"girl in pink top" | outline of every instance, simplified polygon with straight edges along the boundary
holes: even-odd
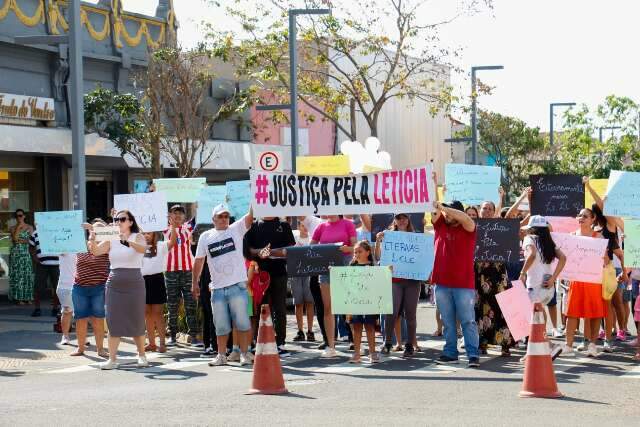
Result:
[[[326,222],[321,224],[315,229],[310,244],[324,244],[341,243],[340,250],[346,257],[345,264],[349,263],[356,241],[356,230],[352,221],[344,219],[340,216],[336,215],[329,215]],[[320,285],[324,309],[324,317],[325,329],[328,331],[333,331],[335,327],[335,320],[331,308],[330,287],[329,274],[319,276]],[[333,333],[327,333],[328,346],[323,352],[321,357],[336,357],[334,337]]]

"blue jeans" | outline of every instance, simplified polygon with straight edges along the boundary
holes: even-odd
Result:
[[[477,324],[475,320],[475,312],[474,307],[476,294],[474,289],[458,288],[452,288],[441,285],[437,285],[435,290],[436,304],[440,312],[444,327],[445,345],[443,351],[443,355],[452,358],[458,359],[456,318],[460,320],[462,330],[464,339],[465,348],[468,358],[479,358],[479,337]]]
[[[213,289],[211,299],[214,322],[217,336],[224,336],[229,334],[232,329],[232,322],[238,331],[245,332],[251,330],[251,325],[248,313],[248,301],[247,286],[245,282],[240,282],[230,286],[218,289]]]

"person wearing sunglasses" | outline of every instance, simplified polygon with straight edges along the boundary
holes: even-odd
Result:
[[[209,286],[211,290],[211,303],[219,353],[208,365],[213,366],[227,365],[227,358],[223,350],[227,347],[228,337],[232,330],[232,325],[238,332],[238,342],[240,349],[240,365],[250,364],[252,359],[248,352],[248,347],[251,340],[251,324],[247,308],[248,302],[247,283],[248,279],[243,252],[243,239],[253,222],[253,215],[251,207],[247,215],[230,225],[230,214],[227,206],[222,204],[216,206],[213,210],[213,220],[214,228],[203,233],[198,240],[192,278],[192,292],[197,299],[200,293],[199,282],[206,259],[209,268],[211,279]]]
[[[136,344],[138,355],[137,366],[141,368],[148,366],[145,351],[145,282],[141,272],[143,258],[147,248],[146,241],[137,224],[134,216],[126,209],[115,214],[114,221],[120,230],[119,240],[95,242],[95,233],[90,234],[89,250],[95,257],[108,253],[111,266],[111,272],[106,284],[106,317],[109,334],[108,338],[109,360],[100,365],[101,369],[108,370],[118,368],[117,352],[121,337],[132,337]]]
[[[12,246],[11,246],[9,258],[9,299],[21,305],[28,304],[34,297],[34,276],[33,267],[29,250],[29,239],[33,231],[33,227],[25,222],[25,212],[21,209],[17,209],[14,214],[17,224],[10,229]]]

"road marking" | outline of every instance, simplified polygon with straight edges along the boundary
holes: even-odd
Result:
[[[640,365],[636,365],[628,371],[622,375],[623,378],[628,379],[640,379]]]

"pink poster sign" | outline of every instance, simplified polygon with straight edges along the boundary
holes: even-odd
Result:
[[[521,281],[513,281],[511,288],[496,295],[496,299],[501,309],[503,315],[506,321],[512,336],[516,341],[522,339],[530,334],[533,305],[529,298],[528,293],[526,289]]]

